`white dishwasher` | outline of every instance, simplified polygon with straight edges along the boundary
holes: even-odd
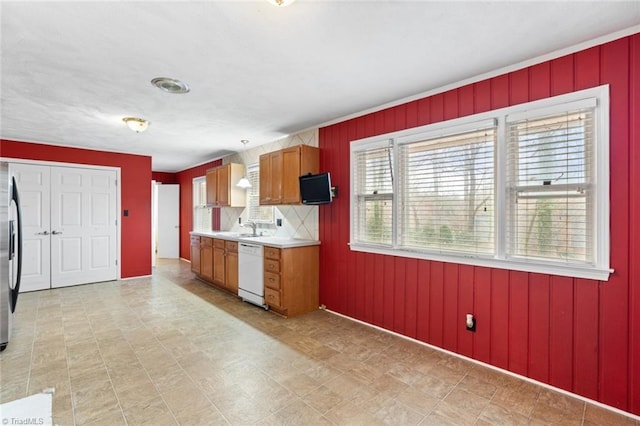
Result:
[[[267,309],[269,307],[264,302],[263,267],[263,246],[258,244],[253,244],[240,242],[238,246],[239,287],[238,294],[244,301],[252,303]]]

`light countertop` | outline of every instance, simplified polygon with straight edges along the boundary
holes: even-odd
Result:
[[[223,231],[194,231],[189,233],[191,235],[200,236],[249,243],[264,245],[274,247],[283,248],[302,247],[307,246],[320,245],[320,241],[316,240],[302,239],[272,236],[262,236],[252,237],[250,233],[243,233]]]

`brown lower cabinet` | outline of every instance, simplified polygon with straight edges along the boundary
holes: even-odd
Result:
[[[210,281],[213,279],[213,271],[212,252],[213,254],[212,238],[205,237],[201,237],[200,246],[200,276],[204,279]]]
[[[225,251],[226,255],[225,260],[225,286],[228,290],[237,295],[238,293],[238,243],[235,241],[226,241],[225,246]]]
[[[198,275],[199,278],[209,283],[225,289],[236,295],[238,292],[238,259],[237,242],[207,237],[191,236],[191,270]]]
[[[264,279],[265,303],[273,310],[285,316],[290,317],[317,310],[319,306],[319,246],[313,246],[287,248],[264,246]]]
[[[190,251],[191,267],[191,271],[199,275],[201,271],[200,243],[201,237],[192,235],[190,238]]]
[[[225,240],[219,239],[213,239],[213,274],[212,281],[217,284],[223,287],[225,286],[225,244]]]
[[[286,317],[294,316],[317,310],[319,305],[319,246],[313,246],[286,248],[264,246],[264,281],[265,303],[274,311]],[[191,269],[198,277],[207,282],[237,295],[238,291],[238,242],[208,237],[191,236]]]

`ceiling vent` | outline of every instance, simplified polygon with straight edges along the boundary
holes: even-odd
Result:
[[[188,93],[190,90],[189,86],[185,83],[179,80],[170,78],[162,77],[151,79],[151,83],[156,87],[166,92],[170,93],[179,94]]]

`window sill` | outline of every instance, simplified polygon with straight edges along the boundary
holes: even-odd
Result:
[[[490,257],[486,257],[467,255],[457,255],[419,251],[395,249],[389,247],[363,244],[359,243],[350,243],[349,246],[352,251],[364,252],[385,255],[411,258],[460,264],[517,271],[537,273],[603,281],[608,281],[610,274],[614,272],[612,269],[605,269],[590,267],[581,267],[573,265],[559,264],[552,262],[544,263],[527,260],[509,259],[498,259]]]

